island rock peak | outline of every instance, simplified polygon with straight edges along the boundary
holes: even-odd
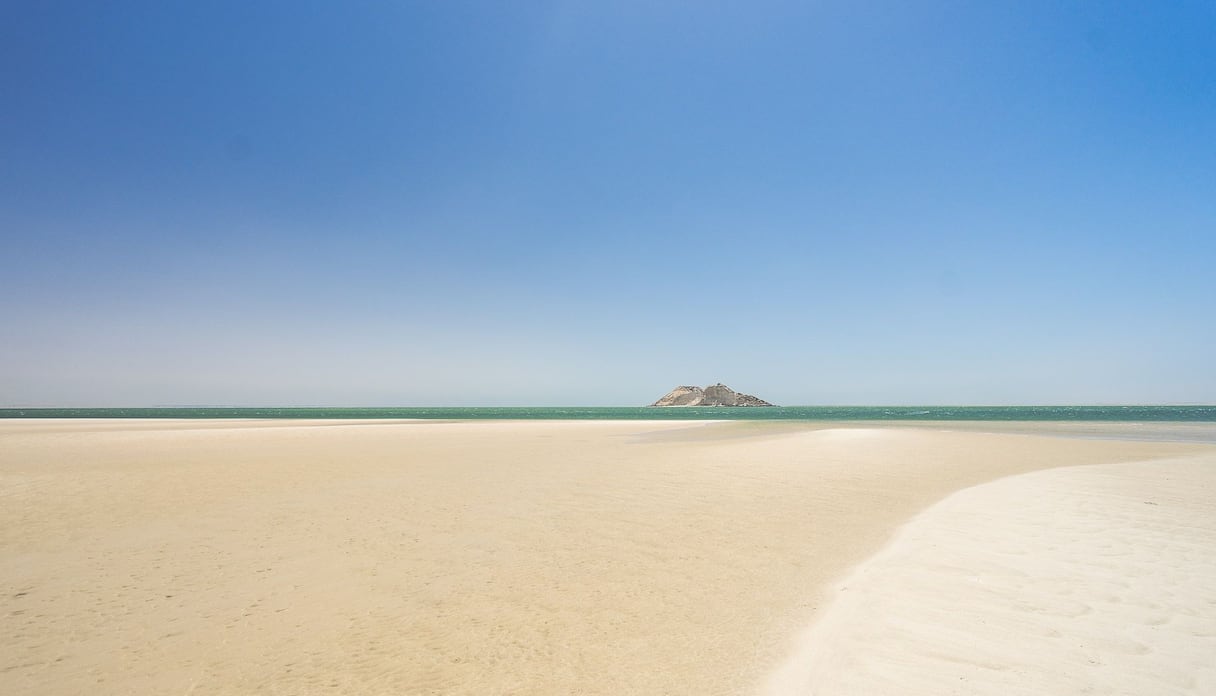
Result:
[[[651,405],[655,407],[715,406],[741,407],[762,406],[770,407],[774,405],[757,397],[737,392],[723,384],[719,383],[703,388],[696,386],[679,386],[674,389]]]

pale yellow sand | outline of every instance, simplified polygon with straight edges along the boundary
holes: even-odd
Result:
[[[970,694],[995,696],[1057,694],[1216,694],[1216,454],[1175,459],[1058,469],[1020,475],[958,492],[907,523],[888,547],[837,582],[834,596],[788,662],[776,672],[767,692],[772,696],[855,696]]]
[[[1054,466],[1183,457],[1212,450],[1205,445],[1109,441],[880,427],[818,429],[778,424],[613,422],[349,423],[102,421],[6,421],[0,432],[0,694],[334,693],[347,694],[746,694],[762,690],[772,672],[786,662],[837,578],[884,546],[900,524],[953,492],[1005,476]]]

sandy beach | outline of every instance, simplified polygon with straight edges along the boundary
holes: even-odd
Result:
[[[1216,456],[1203,456],[1047,470],[1013,477],[960,491],[906,523],[887,547],[834,584],[832,601],[804,637],[799,650],[772,679],[768,694],[993,694],[1216,694],[1216,556],[1213,495],[1216,491]]]
[[[0,425],[0,694],[683,694],[1082,693],[1211,693],[1216,684],[1204,658],[1216,651],[1216,598],[1205,579],[1216,577],[1216,445],[1114,426],[1080,434],[1057,428],[944,425],[535,421],[465,422],[11,420]]]

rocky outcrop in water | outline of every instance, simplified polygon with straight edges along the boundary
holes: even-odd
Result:
[[[775,405],[751,395],[739,393],[720,383],[703,388],[695,386],[678,386],[650,406],[661,407],[707,406],[746,407],[766,406],[770,407]]]

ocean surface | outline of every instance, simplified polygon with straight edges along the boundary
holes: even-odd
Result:
[[[0,408],[0,418],[164,418],[223,419],[429,419],[452,420],[518,419],[523,420],[714,420],[855,421],[877,420],[944,421],[1183,422],[1216,422],[1216,405],[1188,406],[1130,406],[907,406],[803,406],[781,407],[693,407],[671,408],[637,407],[305,407],[276,408],[264,407],[88,408]]]

